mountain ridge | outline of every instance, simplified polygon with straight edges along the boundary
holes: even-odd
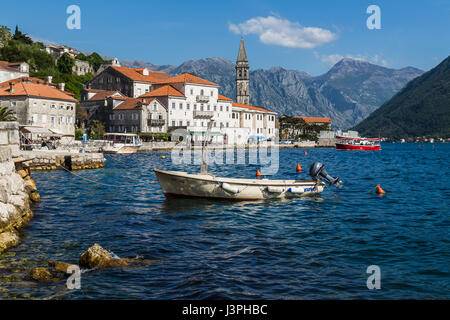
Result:
[[[438,136],[444,138],[450,137],[450,55],[433,69],[414,79],[407,83],[405,87],[379,108],[372,113],[363,121],[353,128],[359,131],[364,135],[377,135],[379,131],[384,137],[396,139],[405,138],[411,138],[425,136]]]
[[[331,117],[334,129],[347,129],[357,124],[394,95],[409,81],[422,74],[422,70],[412,67],[407,67],[400,69],[392,69],[380,66],[358,59],[344,58],[338,62],[325,73],[318,76],[313,76],[301,70],[289,70],[279,66],[275,66],[268,69],[256,69],[250,71],[250,104],[263,106],[280,114],[297,115],[322,116]],[[167,72],[170,76],[186,72],[195,74],[220,85],[221,93],[231,98],[235,98],[235,64],[230,60],[218,57],[188,60],[178,66],[170,65],[160,66],[140,60],[132,60],[122,61],[122,65],[132,67],[146,67],[151,70]]]

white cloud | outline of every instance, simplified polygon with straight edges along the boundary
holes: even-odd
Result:
[[[310,49],[332,41],[338,38],[336,34],[328,30],[315,27],[304,27],[297,22],[293,22],[279,17],[271,16],[266,17],[256,17],[239,24],[229,24],[229,30],[234,33],[243,35],[254,34],[258,35],[261,42],[270,45],[277,45],[285,47]]]
[[[366,55],[359,54],[355,55],[349,54],[345,55],[337,54],[324,55],[320,55],[316,52],[314,52],[314,56],[322,62],[329,66],[332,66],[344,58],[350,58],[356,60],[364,61],[372,63],[381,65],[385,67],[389,65],[386,59],[382,59],[381,55],[377,54],[376,54],[372,56],[366,54]]]

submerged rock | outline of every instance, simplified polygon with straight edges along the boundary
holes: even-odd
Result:
[[[52,277],[52,275],[47,269],[42,267],[37,267],[39,268],[34,268],[28,273],[27,278],[31,280],[43,282],[49,282],[54,280]]]
[[[40,202],[40,195],[39,193],[35,191],[36,192],[32,192],[30,195],[30,199],[34,202]]]
[[[128,266],[128,264],[125,260],[121,259],[115,258],[106,250],[96,243],[80,256],[79,265],[82,267],[90,269],[95,268],[115,267],[124,266]]]
[[[54,261],[49,261],[48,263],[49,267],[53,268],[55,271],[60,272],[67,273],[68,268],[73,264],[66,263],[62,262]]]
[[[17,245],[19,242],[19,236],[17,232],[12,230],[11,231],[7,231],[2,233],[0,233],[0,253],[4,251],[10,247]]]

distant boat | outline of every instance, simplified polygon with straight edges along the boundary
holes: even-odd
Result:
[[[336,149],[339,150],[370,150],[377,151],[381,149],[381,139],[377,138],[347,137],[337,136]]]
[[[105,143],[102,147],[102,152],[106,154],[131,154],[136,153],[141,144],[137,135],[136,134],[116,133],[105,133],[104,136]]]

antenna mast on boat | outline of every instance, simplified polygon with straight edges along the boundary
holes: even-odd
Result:
[[[208,124],[206,133],[204,141],[202,141],[202,158],[200,174],[207,174],[208,168],[208,151],[207,153],[208,148],[208,144],[210,139],[210,135],[212,127],[214,120],[210,120]]]

